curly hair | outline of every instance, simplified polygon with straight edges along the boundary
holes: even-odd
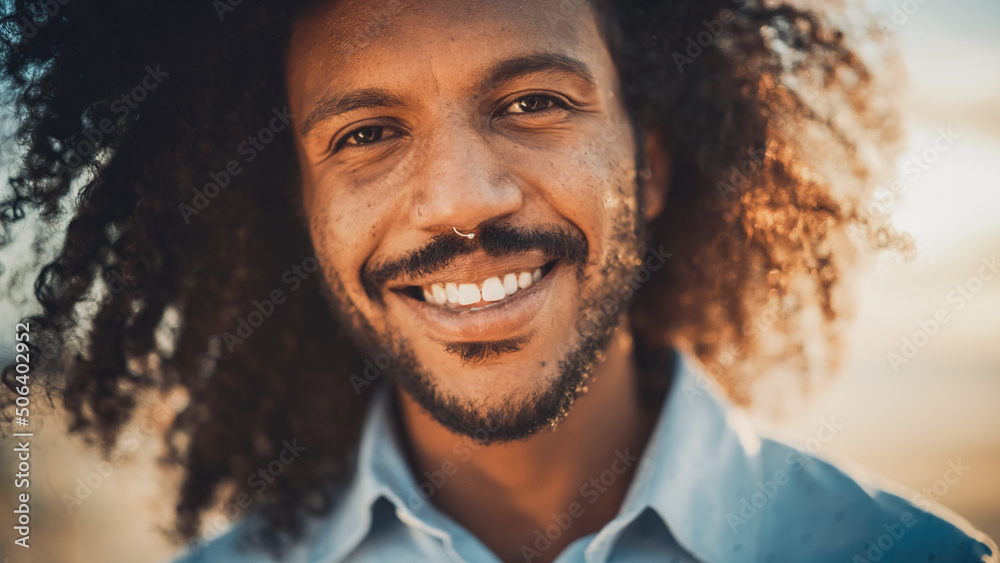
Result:
[[[21,0],[4,3],[2,25],[3,78],[17,114],[18,161],[0,205],[4,248],[13,242],[13,227],[31,214],[51,233],[65,224],[65,236],[52,259],[35,258],[40,270],[33,290],[41,311],[30,317],[32,354],[52,361],[34,364],[33,383],[52,392],[69,416],[70,430],[110,448],[146,393],[184,389],[189,398],[165,437],[169,460],[185,470],[177,508],[176,533],[183,539],[197,538],[203,516],[224,494],[253,493],[245,478],[272,459],[292,437],[310,449],[258,498],[256,508],[269,525],[265,544],[300,536],[308,516],[325,512],[335,501],[332,492],[349,474],[369,393],[356,393],[348,374],[360,373],[362,358],[323,299],[320,277],[304,268],[314,251],[304,220],[293,143],[287,131],[256,137],[285,106],[283,58],[291,25],[304,2],[249,2],[218,14],[209,2],[76,2]],[[739,403],[750,401],[752,383],[780,360],[807,374],[818,369],[802,328],[813,321],[826,342],[825,365],[835,365],[843,306],[838,284],[861,239],[883,248],[898,240],[887,223],[863,210],[899,143],[897,116],[845,34],[815,10],[762,0],[576,0],[562,3],[563,10],[596,4],[635,131],[656,133],[672,155],[672,178],[664,213],[649,225],[649,244],[672,254],[665,267],[636,290],[628,308],[639,362],[650,385],[666,386],[657,364],[678,345],[692,350]],[[221,339],[254,312],[270,317],[235,343]],[[284,304],[259,308],[290,276],[298,281]],[[15,371],[8,365],[2,379],[13,390]]]

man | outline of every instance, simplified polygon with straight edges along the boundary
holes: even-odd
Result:
[[[216,22],[181,7],[122,7],[114,24],[71,4],[29,38],[8,42],[8,71],[32,116],[20,132],[33,143],[5,207],[5,226],[25,205],[51,210],[75,180],[86,183],[61,253],[43,275],[36,293],[46,310],[32,319],[46,345],[61,350],[74,328],[74,308],[101,271],[104,291],[84,356],[53,362],[65,370],[66,403],[78,428],[111,442],[144,388],[184,388],[191,398],[169,437],[186,472],[178,507],[178,531],[193,540],[217,491],[234,486],[222,509],[235,529],[210,543],[194,540],[184,561],[627,561],[995,561],[995,547],[980,533],[861,482],[822,461],[755,435],[724,395],[747,402],[753,361],[765,362],[753,319],[770,313],[784,353],[805,360],[795,323],[811,307],[835,321],[834,291],[850,225],[878,230],[856,212],[875,173],[856,152],[866,140],[890,141],[893,132],[867,97],[872,77],[835,31],[810,12],[749,2],[525,2],[330,0],[289,7],[215,2]],[[807,84],[817,70],[822,94],[842,96],[854,128],[836,129],[785,79],[792,74]],[[698,363],[736,357],[711,382]],[[844,159],[844,176],[823,170],[816,154]],[[784,68],[781,45],[797,50],[800,66]],[[47,61],[42,78],[28,76]]]

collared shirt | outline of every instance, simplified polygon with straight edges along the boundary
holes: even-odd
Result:
[[[685,562],[691,561],[728,562],[997,562],[997,545],[960,518],[928,503],[919,507],[811,454],[757,434],[743,411],[730,403],[690,357],[678,355],[675,377],[649,443],[640,459],[625,449],[608,458],[608,469],[594,476],[596,480],[581,486],[577,506],[571,505],[521,550],[527,563],[548,554],[545,534],[561,534],[558,526],[586,509],[599,493],[601,479],[608,485],[626,464],[639,463],[619,513],[598,532],[576,540],[557,556],[556,563]],[[371,403],[361,438],[357,472],[329,515],[311,526],[308,535],[284,560],[314,563],[423,562],[499,563],[499,559],[476,537],[432,504],[435,487],[447,486],[447,480],[418,483],[407,464],[395,427],[390,395],[384,388]],[[238,541],[242,526],[237,524],[233,530],[181,560],[185,563],[203,562],[222,563],[270,561],[264,554],[239,552]]]

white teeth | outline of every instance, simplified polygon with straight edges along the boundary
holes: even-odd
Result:
[[[481,301],[492,302],[500,301],[520,291],[531,287],[541,279],[542,275],[541,268],[537,268],[533,271],[524,271],[497,276],[486,279],[481,284],[463,283],[436,283],[422,288],[424,298],[426,302],[441,305],[447,304],[460,305],[472,305]]]
[[[440,304],[444,304],[447,300],[447,293],[443,285],[439,284],[433,284],[431,287],[432,296],[435,303]]]
[[[511,273],[506,275],[503,279],[503,288],[506,295],[511,295],[515,293],[518,289],[517,277],[516,274]]]
[[[446,295],[447,301],[452,304],[459,303],[460,299],[459,290],[457,285],[453,283],[448,283],[445,285]]]
[[[504,298],[506,295],[503,284],[498,277],[493,277],[488,279],[483,283],[481,293],[482,299],[489,302],[498,301]]]
[[[462,284],[458,286],[459,294],[459,305],[467,305],[477,303],[480,301],[481,297],[479,289],[473,284]]]

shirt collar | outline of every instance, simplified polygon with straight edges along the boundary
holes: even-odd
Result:
[[[755,520],[735,533],[725,521],[726,508],[750,489],[762,473],[759,457],[760,443],[747,416],[727,402],[724,392],[704,374],[694,357],[679,352],[676,362],[674,377],[659,418],[619,514],[594,537],[587,550],[591,560],[605,560],[621,532],[648,507],[661,518],[680,546],[701,560],[724,560],[741,551],[754,551],[760,524]],[[310,560],[338,561],[355,549],[372,527],[372,506],[383,496],[395,506],[398,518],[405,524],[441,539],[446,550],[457,558],[463,543],[479,543],[477,539],[442,514],[418,493],[418,485],[407,464],[394,422],[391,389],[384,385],[376,391],[366,417],[359,446],[357,470],[350,485],[344,489],[330,518],[316,530]]]
[[[674,380],[655,429],[641,460],[638,472],[623,503],[619,517],[639,513],[648,506],[659,515],[680,546],[701,560],[729,560],[736,553],[755,550],[760,524],[756,519],[735,534],[724,516],[736,500],[746,494],[763,472],[759,456],[761,444],[747,415],[728,401],[723,390],[703,372],[697,360],[687,354],[679,353],[676,360]]]
[[[350,485],[345,488],[332,516],[315,534],[316,541],[310,553],[312,561],[338,561],[354,550],[362,542],[372,526],[373,508],[378,499],[385,498],[395,507],[396,515],[403,523],[441,540],[445,550],[456,560],[462,560],[458,553],[463,550],[463,544],[476,543],[480,549],[485,549],[478,540],[439,511],[421,494],[403,453],[403,448],[396,428],[391,388],[383,384],[375,392],[364,422],[358,453],[357,469]]]

